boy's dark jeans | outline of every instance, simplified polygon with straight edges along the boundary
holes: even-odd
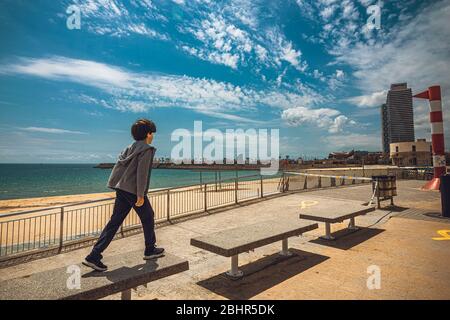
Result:
[[[93,260],[100,260],[102,257],[101,253],[108,247],[122,223],[129,213],[132,207],[136,211],[141,221],[144,233],[145,243],[146,248],[154,248],[156,239],[154,229],[154,212],[149,201],[147,196],[144,196],[144,204],[140,207],[136,207],[135,204],[137,200],[137,196],[131,193],[122,190],[116,189],[116,198],[112,215],[110,220],[104,229],[92,250],[91,254],[88,257]]]

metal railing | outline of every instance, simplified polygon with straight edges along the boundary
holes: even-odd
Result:
[[[211,209],[223,207],[250,200],[291,191],[297,191],[328,187],[334,187],[371,181],[371,178],[339,177],[285,172],[275,176],[268,176],[256,175],[239,177],[193,185],[156,190],[148,192],[148,197],[155,213],[155,222],[159,223],[183,216],[207,211]],[[62,251],[65,246],[78,242],[93,239],[98,236],[110,218],[113,210],[115,198],[102,199],[49,208],[11,213],[0,215],[0,258],[7,259],[18,254],[52,249]],[[140,230],[140,221],[133,209],[123,223],[119,232],[123,233],[129,230]]]

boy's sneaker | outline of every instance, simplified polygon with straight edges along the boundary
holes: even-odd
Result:
[[[106,271],[108,267],[99,260],[97,261],[93,260],[88,257],[86,257],[82,264],[91,268],[97,271],[102,271],[100,272]]]
[[[144,259],[146,260],[155,258],[160,257],[164,255],[164,248],[160,248],[155,247],[147,249],[146,249],[144,253]]]

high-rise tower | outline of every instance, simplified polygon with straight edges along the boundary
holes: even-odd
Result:
[[[389,152],[389,144],[399,142],[415,142],[412,96],[412,90],[407,87],[407,83],[399,83],[397,84],[392,84],[388,93],[386,103],[381,107],[382,125],[382,136],[383,152]]]

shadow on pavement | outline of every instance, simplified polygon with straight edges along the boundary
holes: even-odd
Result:
[[[157,260],[147,260],[143,263],[139,264],[132,267],[122,266],[121,267],[103,272],[99,272],[94,270],[86,273],[82,275],[82,278],[105,278],[114,283],[125,280],[145,274],[156,271],[159,265],[158,266]]]
[[[336,238],[335,240],[327,240],[319,238],[309,242],[322,245],[345,250],[347,250],[364,242],[372,238],[385,231],[384,229],[366,228],[361,227],[357,230],[351,230],[346,228],[333,233],[332,232],[332,236]]]
[[[232,280],[223,274],[220,274],[208,279],[197,282],[198,285],[219,295],[229,299],[238,300],[247,300],[264,291],[286,280],[311,268],[329,259],[329,257],[295,249],[289,248],[293,255],[289,257],[282,257],[277,253],[263,258],[240,267],[240,270],[244,272],[244,277],[237,280]]]

